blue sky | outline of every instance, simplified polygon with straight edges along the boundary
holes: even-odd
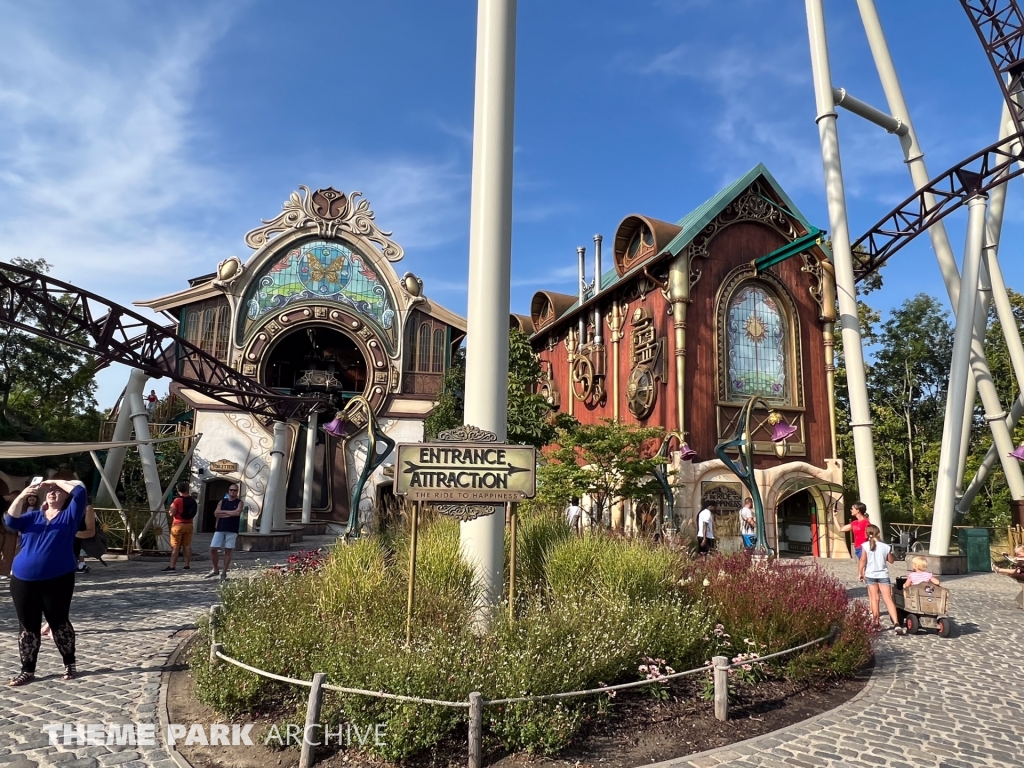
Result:
[[[424,277],[426,293],[459,313],[465,311],[476,5],[472,0],[284,2],[0,1],[0,259],[42,256],[54,264],[53,274],[123,303],[176,291],[232,253],[246,259],[245,232],[279,212],[282,201],[300,184],[363,191],[381,226],[406,248],[405,269]],[[576,245],[591,247],[595,232],[610,239],[620,218],[634,211],[674,221],[760,161],[765,163],[811,221],[827,229],[803,3],[798,0],[607,0],[519,1],[512,307],[527,312],[531,295],[541,287],[574,292]],[[877,3],[932,176],[996,139],[1000,90],[959,3],[909,0]],[[896,138],[845,113],[839,124],[853,232],[858,236],[912,191]],[[853,0],[825,0],[835,84],[880,107],[885,105]],[[927,239],[922,237],[885,268],[885,288],[868,300],[884,310],[921,291],[945,297]],[[1009,285],[1024,290],[1024,267],[1014,264],[1023,231],[1018,189],[1011,184],[1002,254]],[[100,405],[111,405],[127,376],[118,370],[101,373]],[[964,213],[947,219],[956,251],[962,251]]]

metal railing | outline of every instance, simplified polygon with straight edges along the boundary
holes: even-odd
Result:
[[[482,728],[484,707],[562,699],[613,693],[622,690],[660,684],[679,678],[710,673],[714,675],[714,697],[715,717],[722,721],[728,720],[728,674],[731,669],[754,663],[758,664],[803,650],[833,639],[839,630],[836,626],[826,635],[803,644],[764,656],[731,663],[726,656],[716,656],[701,667],[633,682],[575,691],[487,700],[478,691],[471,692],[465,700],[455,701],[419,697],[327,684],[325,673],[316,673],[310,681],[275,674],[247,664],[224,653],[222,644],[216,641],[216,617],[223,606],[216,604],[209,608],[209,618],[211,629],[210,663],[225,662],[262,677],[310,689],[300,755],[299,768],[309,768],[313,765],[314,749],[319,743],[308,739],[309,729],[319,727],[324,690],[396,701],[442,707],[468,709],[468,768],[482,768]]]

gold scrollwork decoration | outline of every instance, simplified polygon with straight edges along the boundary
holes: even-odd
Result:
[[[581,355],[573,361],[571,374],[572,386],[572,393],[576,400],[585,401],[594,396],[595,379],[594,366],[588,357]]]
[[[390,238],[391,232],[382,231],[374,221],[375,215],[360,192],[353,192],[349,195],[332,188],[321,189],[311,192],[307,186],[300,185],[301,194],[293,191],[282,207],[282,213],[270,220],[263,220],[263,225],[250,231],[245,237],[245,243],[254,249],[262,248],[277,234],[290,230],[299,230],[314,226],[319,237],[332,238],[346,232],[356,235],[373,244],[388,261],[395,262],[403,258],[404,250]]]
[[[438,440],[444,442],[497,442],[497,437],[495,433],[470,425],[464,425],[448,430],[444,430],[438,433]]]
[[[496,508],[494,505],[472,504],[439,504],[434,506],[439,514],[455,519],[461,522],[467,522],[482,517],[494,514]]]

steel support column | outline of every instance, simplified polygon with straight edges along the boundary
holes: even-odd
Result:
[[[133,428],[133,423],[131,418],[132,410],[128,403],[131,393],[136,393],[141,397],[149,377],[146,373],[138,369],[131,369],[128,381],[121,402],[111,442],[122,442],[130,440]],[[111,479],[115,488],[120,477],[127,448],[122,447],[109,449],[103,468],[103,474]],[[102,486],[97,490],[96,507],[108,507],[116,503],[116,497],[112,497],[106,486]]]
[[[317,413],[311,412],[308,417],[303,481],[302,512],[301,523],[311,523],[312,500],[315,466],[315,454],[317,438],[318,420]]]
[[[465,423],[494,433],[503,442],[507,433],[508,324],[510,292],[516,21],[516,0],[478,0],[478,14],[473,153],[470,227],[466,370]],[[491,514],[460,524],[460,544],[463,555],[473,567],[485,606],[496,606],[502,598],[505,519],[500,505]]]
[[[153,444],[148,442],[144,443],[140,442],[138,447],[150,512],[155,512],[163,509],[162,489]],[[147,441],[151,438],[147,413],[143,403],[141,392],[132,391],[128,397],[126,405],[130,408],[136,441]]]
[[[955,331],[937,478],[930,547],[930,555],[948,555],[954,512],[958,462],[963,424],[963,411],[970,372],[971,342],[974,327],[973,318],[979,292],[967,288],[978,284],[981,254],[985,228],[986,198],[977,194],[968,201],[968,224],[962,277],[956,314],[958,319]]]
[[[273,442],[270,454],[270,473],[264,496],[260,522],[260,534],[270,534],[275,526],[278,514],[276,508],[279,495],[278,488],[280,484],[286,482],[285,471],[285,455],[287,439],[287,427],[284,422],[275,421],[273,425]]]
[[[851,426],[854,440],[859,494],[874,524],[881,525],[881,512],[866,384],[866,377],[853,269],[853,256],[851,247],[834,106],[822,0],[805,0],[821,147],[833,250],[844,354],[847,368],[851,415]]]

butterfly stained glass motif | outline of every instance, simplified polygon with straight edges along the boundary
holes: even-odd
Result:
[[[344,305],[376,326],[388,340],[395,341],[395,304],[385,283],[363,256],[343,243],[317,240],[295,246],[278,256],[247,289],[244,304],[246,311],[243,338],[267,315],[293,303],[312,300],[333,302]]]
[[[777,299],[760,285],[746,284],[735,292],[730,301],[726,318],[727,392],[729,399],[743,399],[757,394],[771,401],[785,402],[789,399],[788,374],[788,334],[785,316],[780,310]]]

